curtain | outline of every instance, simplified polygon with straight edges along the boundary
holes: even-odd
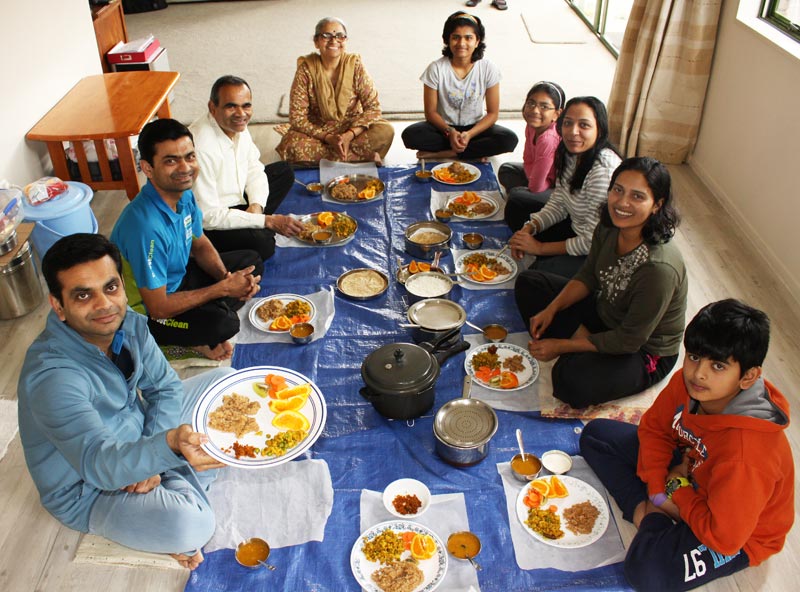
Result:
[[[721,0],[635,0],[625,32],[609,101],[610,136],[625,156],[651,156],[665,163],[683,163],[691,153],[696,142],[715,46]]]

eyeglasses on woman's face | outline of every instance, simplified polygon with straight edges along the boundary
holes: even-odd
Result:
[[[340,33],[332,33],[326,32],[318,35],[317,37],[328,41],[335,39],[338,41],[343,41],[347,39],[347,35],[344,33],[338,32]]]
[[[526,101],[524,104],[524,108],[529,109],[533,109],[537,108],[544,113],[555,109],[555,106],[551,105],[551,104],[533,101]]]

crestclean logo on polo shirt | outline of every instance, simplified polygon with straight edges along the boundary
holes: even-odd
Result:
[[[185,234],[185,240],[190,241],[192,237],[192,218],[190,214],[185,216],[184,220]]]

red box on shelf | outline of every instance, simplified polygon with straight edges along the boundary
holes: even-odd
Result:
[[[150,35],[150,37],[131,41],[127,43],[119,42],[107,53],[107,59],[110,64],[133,62],[146,62],[156,53],[160,46],[159,40]]]

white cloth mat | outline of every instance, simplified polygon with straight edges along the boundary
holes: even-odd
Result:
[[[18,432],[18,423],[17,400],[0,399],[0,459],[2,459],[6,453],[9,445]]]
[[[218,478],[211,485],[207,495],[215,514],[217,523],[214,535],[204,548],[205,553],[224,548],[236,548],[239,543],[253,537],[258,537],[267,541],[272,549],[323,540],[325,526],[332,509],[334,494],[328,464],[323,460],[301,460],[293,461],[264,470],[242,469],[230,467],[221,470]]]
[[[471,398],[479,399],[485,402],[495,409],[518,412],[533,411],[538,411],[540,407],[539,386],[539,377],[532,384],[522,389],[511,391],[498,391],[486,388],[477,381],[473,379],[471,389]],[[530,337],[526,332],[508,334],[505,342],[520,346],[527,350],[528,342]],[[464,339],[472,345],[467,352],[467,356],[476,347],[487,343],[480,333],[466,335]]]
[[[515,260],[518,268],[516,273],[511,275],[508,280],[498,284],[489,284],[473,282],[463,278],[458,278],[462,288],[470,290],[486,290],[509,289],[513,289],[515,283],[516,277],[520,271],[527,269],[524,258],[523,260]],[[471,250],[451,248],[454,264],[454,272],[459,272],[455,267],[455,262],[463,255],[475,252]],[[492,250],[499,251],[502,247],[494,249],[484,247],[478,250]],[[505,253],[509,253],[508,249]]]
[[[499,191],[473,191],[479,196],[491,199],[498,203],[498,210],[491,217],[476,219],[469,219],[452,216],[450,223],[471,222],[481,222],[500,221],[504,220],[504,214],[505,202]],[[446,208],[447,203],[453,198],[463,195],[464,191],[452,191],[442,192],[432,189],[430,210],[433,215],[437,210]]]
[[[256,303],[267,296],[257,296],[248,301],[238,312],[240,323],[240,330],[236,337],[236,344],[257,343],[293,343],[292,339],[288,332],[270,333],[255,328],[250,321],[249,316],[250,311]],[[331,324],[335,314],[334,296],[332,286],[318,292],[304,296],[313,303],[316,309],[316,315],[311,322],[315,329],[312,342],[324,337]]]
[[[412,521],[426,526],[439,536],[445,547],[449,535],[455,532],[470,530],[463,492],[454,494],[432,495],[431,504],[427,511],[420,517],[411,519]],[[476,573],[468,561],[449,556],[447,572],[437,590],[443,592],[476,592],[480,589]],[[397,517],[389,513],[383,504],[382,493],[366,489],[362,491],[360,503],[360,531],[362,532],[374,525],[389,520],[396,520]],[[476,559],[480,564],[480,555]]]
[[[515,504],[520,491],[524,485],[515,479],[511,472],[510,462],[498,463],[497,468],[502,480],[505,494],[512,541],[518,566],[523,570],[550,568],[572,572],[581,571],[612,564],[623,560],[626,554],[608,499],[605,489],[583,458],[579,456],[572,456],[573,466],[568,475],[584,481],[594,487],[604,499],[609,513],[609,524],[602,537],[590,545],[573,549],[553,547],[537,540],[522,526],[516,514]]]
[[[324,186],[333,178],[343,175],[353,175],[357,174],[366,175],[379,178],[377,166],[374,162],[349,163],[330,161],[326,159],[320,160],[320,181]],[[323,191],[322,198],[322,202],[337,203],[341,203],[328,197],[327,193]]]

